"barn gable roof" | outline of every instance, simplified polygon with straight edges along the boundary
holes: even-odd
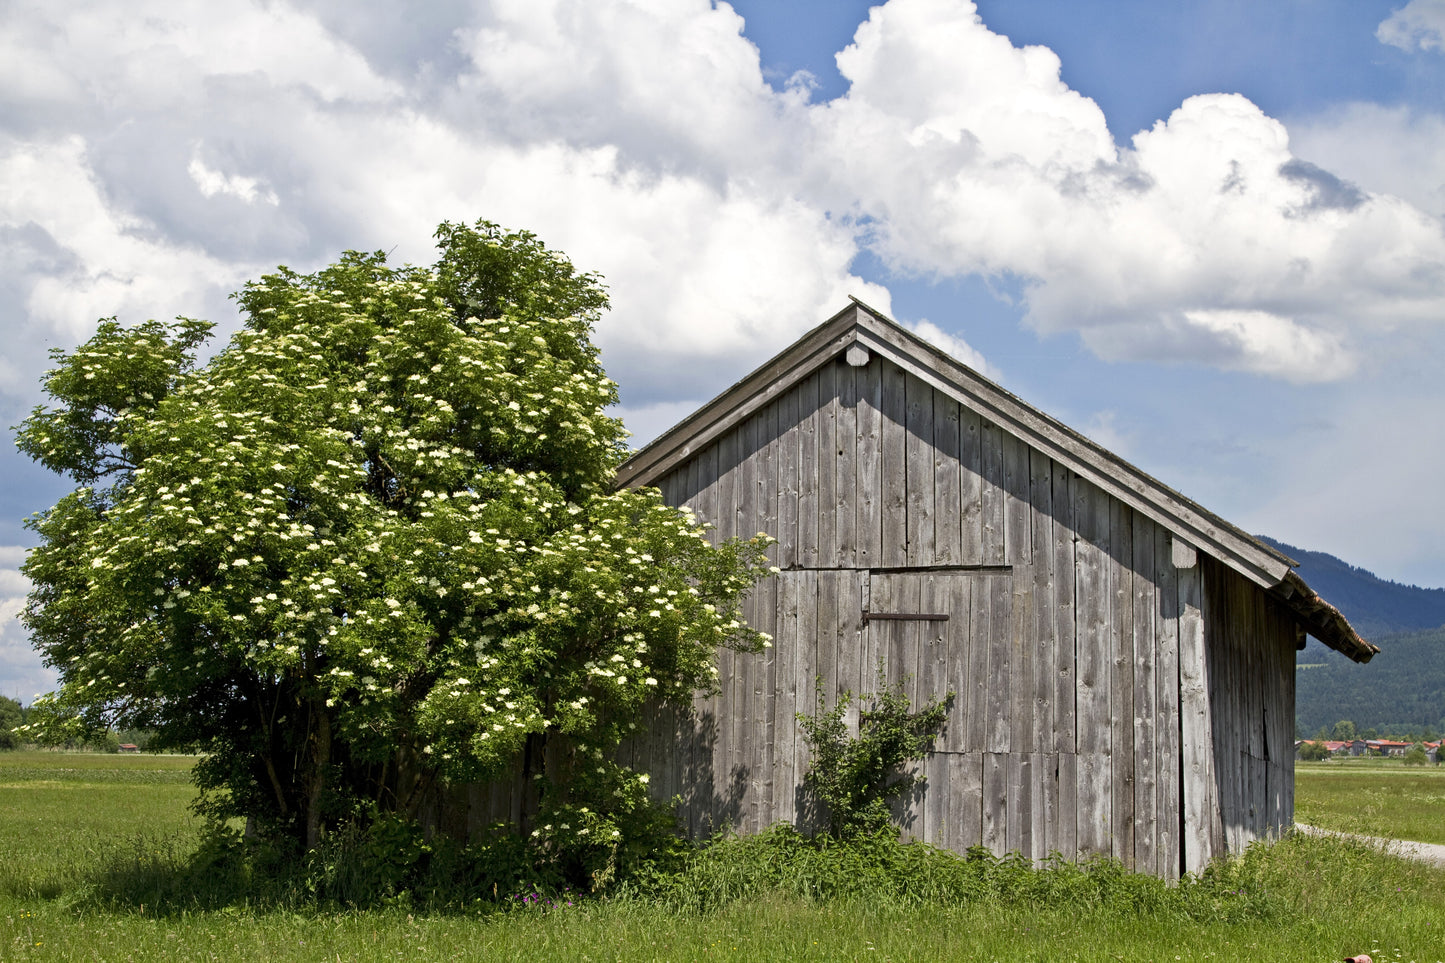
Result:
[[[1177,542],[1212,556],[1282,599],[1312,635],[1358,662],[1368,661],[1379,649],[1360,638],[1339,611],[1317,596],[1292,569],[1296,562],[1027,403],[856,299],[849,305],[626,460],[617,471],[618,486],[656,485],[672,470],[823,365],[856,347],[883,357],[961,403],[1164,527]]]

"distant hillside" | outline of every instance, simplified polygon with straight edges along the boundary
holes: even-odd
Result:
[[[1305,550],[1262,536],[1257,537],[1299,562],[1298,573],[1311,588],[1341,611],[1361,635],[1373,642],[1377,636],[1398,632],[1445,627],[1445,589],[1416,587],[1382,579],[1329,554]]]
[[[1296,734],[1304,738],[1343,719],[1353,721],[1359,730],[1445,729],[1445,589],[1421,588],[1385,580],[1331,555],[1300,548],[1258,536],[1300,563],[1297,571],[1310,587],[1341,610],[1360,634],[1381,647],[1382,653],[1362,667],[1311,638],[1305,650],[1297,654],[1297,673],[1296,700]]]
[[[1311,737],[1321,727],[1331,728],[1339,720],[1351,720],[1359,730],[1374,728],[1383,733],[1389,729],[1419,731],[1426,726],[1445,731],[1445,629],[1437,629],[1381,635],[1373,638],[1383,651],[1365,665],[1358,665],[1313,639],[1298,657],[1299,668],[1296,673],[1296,736]]]

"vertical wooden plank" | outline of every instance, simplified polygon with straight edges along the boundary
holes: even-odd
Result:
[[[780,632],[774,643],[776,674],[772,733],[774,750],[773,761],[773,794],[771,821],[794,823],[796,818],[795,791],[800,774],[797,768],[797,736],[796,713],[800,710],[799,666],[812,662],[803,653],[815,636],[817,579],[814,571],[783,572],[779,577]]]
[[[1008,798],[1009,754],[998,752],[984,752],[983,757],[983,777],[982,844],[998,857],[1008,853],[1007,821],[1008,817]]]
[[[884,434],[882,361],[859,368],[852,368],[857,392],[856,463],[856,536],[855,563],[858,568],[868,568],[882,565],[883,473],[883,454]]]
[[[1012,662],[1014,633],[1012,581],[1011,577],[1001,574],[988,577],[989,588],[988,663],[986,676],[988,697],[985,739],[985,750],[1004,754],[1011,751],[1012,725],[1010,714],[1012,691]]]
[[[982,767],[983,753],[975,752],[947,753],[948,777],[948,824],[945,830],[945,845],[956,852],[962,853],[982,843],[982,812],[983,794]]]
[[[723,697],[718,718],[726,733],[725,745],[726,759],[721,771],[727,772],[727,784],[739,786],[742,794],[736,807],[735,824],[740,832],[748,831],[748,808],[750,801],[750,779],[752,775],[745,756],[750,720],[749,714],[751,685],[748,677],[751,665],[756,661],[755,656],[745,653],[733,653],[731,670],[723,679]],[[753,607],[750,601],[744,605],[744,611],[751,621]]]
[[[1064,818],[1073,819],[1073,813],[1065,813],[1061,807],[1059,776],[1059,754],[1051,750],[1039,754],[1038,769],[1036,773],[1040,788],[1039,807],[1035,814],[1035,858],[1041,860],[1061,851],[1060,823]]]
[[[750,723],[746,756],[752,775],[750,782],[751,806],[749,812],[749,832],[758,832],[770,821],[771,783],[773,755],[772,736],[772,723],[775,701],[776,647],[772,647],[753,657],[747,674],[750,694],[747,711]],[[779,584],[777,578],[767,578],[760,581],[754,590],[756,621],[751,623],[771,635],[777,635],[778,595]]]
[[[757,831],[760,761],[756,756],[761,744],[754,734],[760,714],[755,698],[754,683],[763,667],[761,655],[739,654],[733,684],[731,715],[733,765],[745,788],[739,822],[744,832]],[[749,537],[757,532],[757,507],[753,502],[757,484],[757,438],[759,419],[755,414],[734,429],[738,437],[733,531],[740,537]],[[760,624],[758,603],[767,580],[757,585],[749,595],[745,609],[748,623],[760,631],[771,631],[767,626]]]
[[[760,432],[760,417],[756,413],[736,428],[739,435],[739,464],[737,470],[735,517],[734,531],[741,537],[751,537],[759,531],[760,519],[760,507],[756,501],[759,484],[758,436]]]
[[[945,698],[950,690],[949,673],[949,656],[953,622],[957,614],[950,611],[952,594],[951,583],[963,579],[960,575],[928,573],[916,576],[920,583],[919,602],[921,611],[950,613],[950,621],[921,624],[924,636],[920,651],[918,692],[921,700],[931,701]],[[922,816],[922,838],[933,844],[942,846],[947,822],[948,772],[945,758],[941,750],[946,742],[946,737],[939,737],[924,760],[925,792]]]
[[[1053,611],[1058,649],[1057,661],[1054,667],[1054,746],[1057,752],[1076,752],[1077,651],[1075,547],[1076,529],[1074,514],[1074,476],[1071,469],[1054,462],[1051,466],[1053,531],[1052,538],[1052,593],[1047,607]]]
[[[960,406],[954,399],[940,391],[934,393],[934,413],[933,417],[934,439],[933,451],[934,507],[934,541],[936,561],[940,565],[962,564],[960,462]]]
[[[980,452],[982,468],[982,482],[980,508],[982,532],[983,563],[988,564],[1006,564],[1005,528],[1006,500],[1004,486],[1004,434],[998,426],[983,420],[980,433]]]
[[[1178,600],[1177,571],[1172,563],[1169,534],[1160,526],[1154,528],[1154,608],[1156,621],[1155,636],[1155,703],[1157,718],[1157,735],[1155,766],[1157,774],[1156,794],[1158,818],[1155,835],[1155,845],[1160,875],[1169,880],[1177,880],[1182,872],[1180,826],[1182,817],[1180,756]]]
[[[677,504],[677,496],[684,485],[679,470],[673,470],[657,482],[657,487],[661,495],[664,504],[673,505]],[[685,467],[680,472],[685,479]]]
[[[1031,752],[1036,750],[1035,733],[1035,666],[1036,648],[1034,642],[1034,576],[1027,565],[1015,569],[1018,577],[1011,578],[1010,621],[1010,684],[1008,704],[1009,726],[1009,749],[1014,752]]]
[[[905,373],[895,365],[880,359],[871,366],[880,368],[881,386],[880,404],[881,448],[880,500],[881,504],[881,555],[872,556],[885,566],[901,566],[907,563],[907,545],[909,534],[907,514],[908,500],[906,425]]]
[[[740,477],[738,464],[741,456],[742,433],[741,426],[737,426],[722,435],[717,442],[717,470],[715,516],[711,520],[716,526],[717,539],[727,539],[738,535],[737,525],[738,497],[737,487]]]
[[[689,713],[682,707],[669,705],[667,709],[668,723],[663,755],[664,775],[661,799],[668,801],[681,796],[685,788],[683,767],[687,743],[685,729]],[[674,819],[681,815],[674,806]]]
[[[817,691],[820,686],[829,707],[836,701],[839,688],[840,636],[841,611],[846,599],[840,593],[840,584],[849,577],[836,571],[817,572],[818,588],[816,623],[816,645],[813,665],[806,679],[806,692],[800,689],[799,694],[800,711],[814,712],[817,704]]]
[[[1161,876],[1163,869],[1159,866],[1156,833],[1161,818],[1157,806],[1157,771],[1156,748],[1161,739],[1157,724],[1155,660],[1155,574],[1154,553],[1157,524],[1136,515],[1133,530],[1133,637],[1132,641],[1135,723],[1133,749],[1135,759],[1134,844],[1136,870]]]
[[[949,621],[921,623],[923,634],[919,656],[919,679],[918,690],[920,700],[935,700],[944,698],[950,689],[949,672],[949,654],[956,613],[952,611],[952,583],[966,577],[952,573],[937,573],[927,572],[913,576],[919,583],[918,598],[919,611],[945,613],[950,616]]]
[[[836,684],[829,701],[830,708],[846,691],[856,695],[864,691],[861,687],[866,670],[863,655],[865,632],[861,619],[863,591],[869,578],[868,572],[844,571],[837,574],[835,583],[838,591],[837,620],[837,661]],[[845,712],[844,720],[850,732],[858,732],[858,708],[856,698]]]
[[[698,706],[701,700],[695,696],[692,703],[679,713],[679,739],[677,752],[679,791],[681,806],[678,816],[678,825],[690,840],[698,838],[699,813],[697,803],[702,781],[695,750],[699,740]]]
[[[1006,562],[1013,567],[1015,576],[1012,581],[1012,637],[1009,714],[1011,719],[1010,752],[1036,752],[1035,729],[1035,664],[1036,658],[1034,600],[1035,580],[1032,568],[1032,506],[1028,446],[1010,434],[1004,433],[1001,438],[1003,449],[1003,491],[1005,514],[1004,537]]]
[[[988,730],[990,713],[989,698],[992,682],[989,673],[989,659],[991,647],[991,577],[979,576],[969,580],[971,621],[967,649],[967,690],[960,690],[967,693],[967,730],[966,749],[981,750],[989,747]]]
[[[1229,639],[1219,632],[1227,622],[1230,605],[1228,598],[1220,597],[1217,585],[1211,584],[1213,574],[1200,558],[1194,570],[1199,572],[1200,602],[1206,685],[1204,689],[1209,711],[1209,725],[1205,735],[1212,747],[1213,784],[1210,788],[1213,801],[1212,812],[1216,833],[1211,840],[1214,856],[1229,852],[1233,844],[1232,827],[1234,812],[1234,794],[1239,781],[1239,763],[1235,730],[1228,722],[1234,715],[1226,702],[1233,694],[1230,660],[1222,653]]]
[[[755,711],[757,715],[753,736],[757,741],[753,754],[758,767],[757,830],[777,819],[776,781],[779,767],[779,741],[776,725],[780,692],[780,647],[775,644],[761,653],[761,670],[754,684]],[[757,530],[778,539],[769,547],[768,558],[775,567],[781,559],[780,506],[784,485],[782,478],[783,436],[779,429],[779,417],[786,394],[764,407],[755,417],[757,424],[755,445],[757,468],[753,491],[758,515]],[[791,631],[796,638],[796,625],[783,627],[781,605],[784,586],[778,577],[768,577],[754,591],[766,589],[774,604],[763,608],[762,616],[771,616],[774,628],[763,629],[773,636]],[[796,607],[791,617],[796,620]]]
[[[940,595],[941,611],[948,611],[951,619],[946,623],[944,660],[945,670],[944,689],[955,693],[940,747],[944,752],[960,752],[980,748],[981,743],[973,740],[970,733],[969,708],[974,699],[970,661],[975,647],[972,630],[973,586],[980,579],[977,575],[955,574],[936,584],[944,590]]]
[[[776,612],[773,628],[767,630],[773,637],[770,644],[759,656],[763,668],[761,681],[755,691],[757,716],[752,738],[758,740],[757,753],[760,766],[758,784],[759,827],[766,826],[777,820],[779,790],[777,780],[781,763],[777,722],[781,709],[782,668],[779,664],[782,654],[796,642],[797,588],[794,572],[780,574],[768,579],[775,586]]]
[[[1189,873],[1199,873],[1217,853],[1216,841],[1220,824],[1216,803],[1209,695],[1209,668],[1206,662],[1200,565],[1178,571],[1179,650],[1182,798],[1184,812],[1182,845],[1184,870]]]
[[[1128,869],[1135,867],[1135,763],[1136,717],[1134,703],[1134,608],[1132,571],[1133,537],[1133,510],[1116,499],[1110,498],[1110,550],[1108,554],[1109,603],[1113,624],[1109,633],[1111,668],[1111,761],[1113,853]]]
[[[925,778],[921,838],[932,846],[945,847],[950,819],[949,812],[950,790],[949,779],[950,773],[949,754],[939,751],[932,751],[923,760]]]
[[[779,464],[780,446],[777,428],[778,422],[779,402],[765,406],[754,418],[755,425],[754,458],[756,466],[752,487],[756,527],[751,534],[763,532],[778,539],[779,483]],[[779,546],[776,542],[767,550],[771,565],[778,565]]]
[[[870,621],[865,627],[865,642],[861,684],[863,692],[873,692],[879,688],[878,674],[881,666],[886,684],[896,683],[899,678],[899,661],[894,657],[894,639],[902,627],[901,623],[886,621]],[[895,594],[898,586],[898,577],[892,573],[875,572],[870,575],[868,612],[896,612],[901,606]]]
[[[1223,834],[1215,837],[1216,853],[1238,851],[1240,843],[1240,801],[1245,778],[1241,747],[1242,728],[1245,722],[1237,707],[1239,679],[1231,652],[1233,639],[1230,630],[1236,604],[1221,584],[1219,570],[1207,564],[1207,558],[1200,558],[1198,565],[1202,590],[1201,605],[1210,718],[1209,736],[1213,746],[1215,814]]]
[[[984,543],[982,504],[984,483],[982,455],[983,447],[983,421],[977,413],[968,408],[960,408],[960,489],[959,512],[960,536],[960,564],[979,565],[986,562]]]
[[[776,434],[776,531],[772,533],[778,540],[775,564],[787,570],[797,565],[799,538],[799,505],[801,485],[800,471],[802,459],[802,443],[803,431],[800,425],[799,402],[803,386],[799,384],[788,391],[778,400],[774,430]]]
[[[799,453],[797,519],[797,546],[793,556],[795,563],[807,568],[818,568],[819,536],[819,510],[821,486],[819,447],[819,423],[822,413],[820,409],[819,386],[821,372],[815,370],[794,390],[798,392],[798,449]]]
[[[718,460],[718,444],[714,443],[708,446],[690,461],[690,472],[696,471],[695,494],[688,500],[688,504],[701,524],[710,528],[709,536],[716,539],[718,486],[717,468]]]
[[[846,479],[846,490],[850,492],[853,484],[852,472],[844,475],[841,465],[842,447],[845,443],[851,448],[854,442],[851,431],[844,435],[840,423],[842,411],[838,379],[840,366],[850,371],[841,361],[820,367],[818,374],[819,405],[817,419],[817,543],[816,556],[811,564],[821,567],[835,567],[843,564],[839,542],[839,478]]]
[[[899,649],[894,657],[898,663],[898,681],[902,683],[905,692],[914,706],[919,705],[926,697],[921,687],[921,674],[926,648],[935,623],[910,621],[894,623],[903,630],[899,635]],[[895,591],[895,611],[918,612],[923,611],[921,599],[923,582],[927,577],[925,573],[900,573],[892,577],[898,582]]]
[[[1036,759],[1036,753],[1021,751],[1014,751],[1008,754],[1008,790],[1006,829],[1007,850],[1033,858],[1033,825],[1034,783],[1033,772]]]
[[[1077,860],[1081,852],[1078,827],[1080,804],[1078,792],[1080,781],[1077,755],[1072,752],[1060,752],[1057,758],[1058,801],[1057,838],[1055,848],[1068,860]]]
[[[1110,625],[1108,564],[1110,512],[1108,496],[1081,479],[1075,481],[1075,518],[1078,529],[1075,562],[1077,621],[1077,669],[1076,722],[1078,751],[1079,849],[1085,853],[1111,854],[1114,827],[1110,824],[1113,793],[1110,757],[1112,736],[1110,686],[1112,676],[1110,654]]]
[[[1032,719],[1031,747],[1045,753],[1057,753],[1055,691],[1060,659],[1057,616],[1052,607],[1056,600],[1053,544],[1054,532],[1052,481],[1053,461],[1036,450],[1029,453],[1029,491],[1032,570],[1032,623],[1030,635],[1026,642],[1033,650],[1031,707]]]
[[[1000,432],[1002,451],[1002,485],[1004,504],[1004,563],[1015,566],[1025,566],[1031,561],[1033,543],[1032,538],[1031,481],[1028,446],[1010,433]]]
[[[915,709],[929,697],[923,686],[923,666],[935,623],[916,621],[891,622],[893,643],[886,657],[891,664],[889,670],[890,685],[900,685]],[[922,573],[898,573],[891,576],[893,582],[894,610],[908,612],[922,611],[922,588],[927,575]],[[904,798],[901,809],[902,823],[911,837],[926,839],[925,806],[918,804],[924,801],[909,796]],[[912,760],[903,767],[904,776],[918,780],[927,775],[922,760]]]
[[[1078,847],[1081,854],[1109,856],[1112,852],[1112,828],[1109,824],[1111,813],[1111,787],[1109,766],[1110,758],[1105,752],[1079,752],[1077,757]]]
[[[1110,620],[1107,569],[1109,510],[1108,497],[1091,484],[1077,479],[1074,488],[1075,519],[1079,536],[1075,546],[1074,572],[1076,581],[1077,631],[1077,747],[1081,754],[1107,753],[1111,734],[1109,689],[1110,675],[1108,630]]]
[[[720,798],[718,807],[709,806],[714,828],[740,829],[740,819],[731,807],[731,792],[735,777],[734,739],[738,713],[734,712],[738,654],[723,647],[717,655],[719,672],[718,692],[711,698],[709,707],[714,727],[709,759],[716,793]]]
[[[862,635],[863,644],[860,660],[858,687],[854,690],[861,694],[875,692],[879,686],[878,678],[881,660],[885,660],[894,623],[882,621],[869,621],[864,624]],[[894,609],[893,590],[893,581],[888,575],[881,573],[869,573],[867,577],[867,608],[870,613],[876,611],[890,611]],[[891,664],[882,664],[886,679],[886,672],[895,667]]]
[[[791,714],[786,717],[792,749],[792,780],[788,791],[796,823],[799,816],[797,805],[801,786],[811,763],[811,757],[797,721],[797,714],[811,712],[816,704],[816,680],[818,676],[819,650],[826,632],[836,645],[836,610],[825,613],[833,624],[825,624],[825,616],[820,605],[824,581],[837,578],[836,573],[820,573],[816,571],[799,572],[802,586],[799,603],[797,632],[798,640],[791,689]],[[836,601],[836,589],[830,596]]]
[[[906,561],[909,566],[927,566],[936,564],[935,507],[934,393],[931,386],[909,373],[904,381],[906,430],[905,435]]]

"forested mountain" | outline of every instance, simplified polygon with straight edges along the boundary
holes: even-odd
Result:
[[[1445,589],[1422,588],[1385,580],[1326,553],[1309,551],[1258,536],[1300,563],[1298,573],[1317,593],[1340,609],[1360,634],[1380,646],[1382,652],[1366,665],[1358,665],[1313,639],[1297,656],[1296,735],[1306,737],[1341,720],[1351,720],[1359,730],[1374,729],[1383,735],[1391,731],[1445,730]]]
[[[1299,562],[1298,573],[1315,592],[1341,610],[1360,634],[1371,641],[1385,634],[1445,626],[1445,589],[1417,587],[1386,580],[1329,554],[1302,549],[1262,536],[1257,537]]]
[[[1340,720],[1351,720],[1360,731],[1373,728],[1383,735],[1390,732],[1421,731],[1427,726],[1445,732],[1445,627],[1427,630],[1383,635],[1373,639],[1383,650],[1368,663],[1361,666],[1312,639],[1298,658],[1296,698],[1296,736],[1312,737],[1320,727],[1331,727]]]

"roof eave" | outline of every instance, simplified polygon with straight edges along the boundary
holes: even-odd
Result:
[[[1297,573],[1290,571],[1273,591],[1295,615],[1308,632],[1320,641],[1358,663],[1367,663],[1380,651],[1379,647],[1363,639],[1338,609],[1323,599],[1309,587]]]

